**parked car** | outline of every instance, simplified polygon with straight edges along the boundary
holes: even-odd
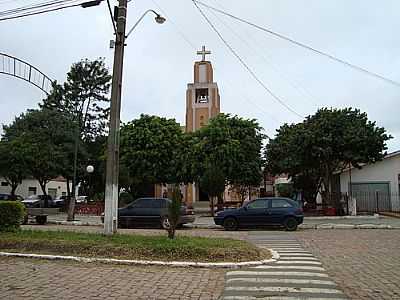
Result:
[[[159,226],[165,229],[168,229],[170,225],[168,217],[168,206],[171,202],[171,200],[166,198],[140,198],[126,206],[118,209],[118,226],[121,228],[128,228],[138,226],[138,225]],[[179,221],[179,225],[181,225],[194,222],[195,218],[193,211],[186,208],[186,206],[181,206],[181,215]],[[104,223],[104,213],[102,216],[102,220]]]
[[[54,207],[54,202],[51,196],[49,195],[32,195],[22,201],[23,204],[28,208],[39,208],[50,207]],[[46,204],[46,199],[47,201],[47,207]]]
[[[297,229],[297,226],[303,222],[303,211],[297,202],[291,199],[279,197],[271,197],[267,198],[260,198],[252,201],[237,209],[229,209],[224,211],[218,212],[214,218],[215,225],[222,225],[227,230],[236,230],[240,227],[265,226],[272,225],[279,225],[285,227],[286,230],[293,231]]]
[[[9,194],[0,194],[0,201],[2,200],[7,201],[11,201],[13,200],[11,195]],[[15,200],[21,201],[23,200],[22,196],[18,195],[15,195]]]
[[[68,196],[60,196],[56,197],[53,201],[53,206],[58,208],[62,208],[65,207],[68,202]]]
[[[76,199],[76,203],[79,204],[83,204],[88,202],[88,196],[77,196]]]

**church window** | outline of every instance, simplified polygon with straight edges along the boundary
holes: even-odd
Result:
[[[208,89],[206,88],[202,88],[200,89],[196,89],[196,103],[208,103],[209,96],[208,95]]]

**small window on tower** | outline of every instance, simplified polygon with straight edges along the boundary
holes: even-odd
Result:
[[[208,98],[209,100],[208,93],[208,89],[196,89],[196,103],[208,103]]]

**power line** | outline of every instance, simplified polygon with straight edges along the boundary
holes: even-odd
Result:
[[[0,18],[0,21],[4,21],[8,20],[21,18],[29,16],[37,15],[64,9],[74,7],[81,6],[85,4],[89,4],[91,6],[96,2],[100,3],[100,2],[104,0],[100,0],[96,1],[93,1],[83,2],[76,4],[65,6],[57,7],[44,10],[35,11],[33,12],[21,14],[14,16]],[[75,2],[75,0],[74,0],[70,2]],[[57,6],[60,4],[56,5]]]
[[[259,54],[254,48],[231,27],[225,22],[220,18],[217,15],[214,11],[210,10],[208,11],[215,17],[226,27],[244,44],[257,55],[259,55],[265,63],[271,67],[277,74],[291,86],[304,96],[302,97],[306,99],[315,106],[319,106],[314,102],[310,100],[309,97],[315,98],[311,95],[305,95],[305,93],[301,91],[300,86],[299,84],[292,83],[288,77],[283,74],[283,71],[281,71],[275,66],[270,62],[267,59],[264,54],[265,53]]]
[[[312,47],[276,32],[273,31],[266,28],[253,23],[219,9],[206,4],[202,2],[195,0],[191,0],[195,3],[203,6],[222,14],[230,17],[243,23],[245,23],[258,29],[280,38],[298,46],[306,49],[323,56],[340,63],[346,66],[361,72],[379,79],[396,86],[400,87],[400,83],[398,82],[356,65],[336,57],[332,55]]]
[[[114,21],[114,17],[111,9],[110,0],[107,0],[107,4],[109,13],[113,27],[115,35],[117,35],[117,30],[116,25]]]
[[[51,1],[34,4],[31,4],[24,6],[16,8],[3,11],[0,12],[0,16],[5,16],[24,12],[25,11],[33,10],[47,7],[52,6],[57,6],[72,2],[75,2],[79,0],[59,0],[57,1]]]
[[[239,93],[243,96],[241,97],[237,97],[244,103],[251,104],[254,106],[261,112],[267,116],[267,118],[275,120],[279,125],[281,123],[274,115],[266,111],[263,107],[259,105],[249,96],[239,87],[234,85],[234,84],[227,79],[225,79],[227,84],[232,88],[235,90],[239,91]],[[163,14],[169,21],[173,26],[176,31],[179,35],[186,43],[189,47],[195,51],[197,50],[196,46],[195,45],[185,34],[179,27],[177,23],[173,21],[173,20],[158,3],[154,0],[151,0],[154,4]],[[214,70],[217,71],[217,69],[214,65]]]
[[[298,113],[290,107],[267,87],[258,77],[255,73],[239,55],[230,45],[216,28],[210,20],[205,14],[201,8],[197,5],[197,1],[193,0],[192,1],[193,3],[210,26],[213,30],[218,36],[221,40],[231,52],[239,61],[246,69],[257,82],[278,102],[288,110],[294,114],[301,118],[303,118],[303,116]]]

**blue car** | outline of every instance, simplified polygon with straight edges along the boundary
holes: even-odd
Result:
[[[269,225],[278,225],[283,226],[286,230],[291,231],[296,230],[298,225],[302,223],[304,218],[303,211],[297,202],[291,199],[279,197],[272,197],[268,198],[260,198],[252,201],[237,209],[230,209],[218,212],[214,218],[215,225],[222,225],[227,230],[236,230],[240,227],[266,226]]]

